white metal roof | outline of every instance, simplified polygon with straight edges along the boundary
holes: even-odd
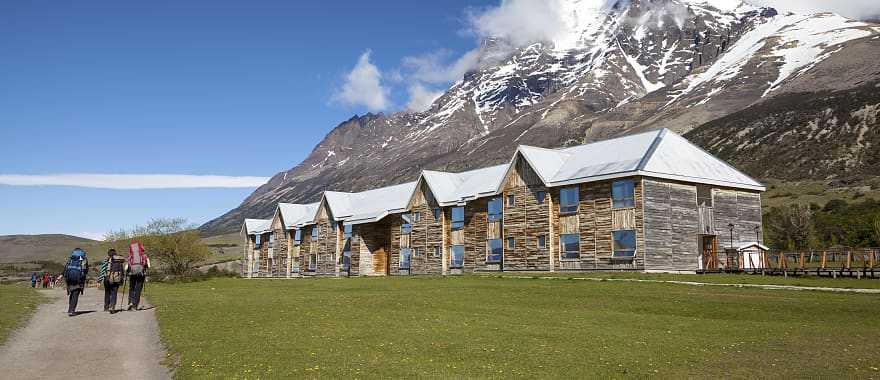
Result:
[[[431,191],[441,206],[453,205],[468,200],[495,193],[501,182],[509,166],[505,164],[458,173],[453,173],[433,171],[423,171],[421,178],[427,183]]]
[[[416,182],[410,182],[402,184],[355,193],[333,192],[325,192],[324,197],[333,215],[334,220],[341,221],[352,224],[358,224],[378,221],[388,214],[402,212],[406,210],[410,196],[414,193]]]
[[[314,220],[319,204],[320,203],[302,204],[279,203],[276,212],[276,217],[278,213],[280,213],[285,229],[293,229],[310,223]]]
[[[271,219],[245,219],[242,230],[243,233],[247,235],[254,235],[261,234],[267,232],[271,230]]]
[[[557,186],[637,175],[761,191],[765,190],[763,185],[724,162],[699,148],[680,136],[667,129],[666,129],[601,141],[589,144],[556,150],[524,146],[518,148],[517,153],[522,155],[548,186]]]

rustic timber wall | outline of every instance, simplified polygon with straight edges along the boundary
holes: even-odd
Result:
[[[283,221],[281,218],[280,213],[276,213],[271,225],[274,237],[273,250],[273,267],[269,273],[270,276],[275,277],[287,277],[287,259],[288,261],[287,233],[284,228]]]
[[[731,223],[735,224],[733,238],[734,243],[755,241],[757,237],[758,243],[763,243],[761,205],[760,194],[727,189],[715,189],[713,193],[714,213],[714,220],[717,233],[719,237],[719,247],[730,247],[730,233],[728,225]],[[759,227],[759,234],[755,235],[755,227]]]
[[[413,221],[410,237],[410,246],[413,250],[411,269],[411,274],[438,274],[442,273],[443,256],[441,250],[443,233],[442,228],[441,217],[435,218],[434,209],[439,207],[433,195],[423,181],[410,204],[410,209],[413,215],[419,212],[421,216],[419,221]]]
[[[549,219],[549,203],[545,196],[544,204],[538,203],[537,194],[542,191],[549,194],[541,179],[522,158],[518,157],[512,171],[504,181],[502,198],[503,210],[503,228],[501,236],[504,251],[503,270],[550,270],[550,252],[549,245],[541,249],[538,245],[538,236],[544,235],[548,245],[550,232]],[[514,249],[509,249],[507,239],[514,238]],[[511,194],[514,198],[514,205],[510,206],[507,201]]]
[[[388,256],[389,252],[390,224],[390,219],[396,216],[392,215],[377,223],[373,223],[357,225],[353,227],[353,232],[358,234],[358,249],[356,254],[358,255],[358,273],[361,275],[387,275]]]

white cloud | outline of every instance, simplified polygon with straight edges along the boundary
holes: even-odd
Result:
[[[409,101],[406,108],[410,111],[420,112],[425,111],[430,108],[430,107],[436,99],[443,95],[444,91],[433,91],[418,83],[417,83],[410,86],[408,90],[409,96]]]
[[[456,81],[462,78],[467,71],[476,67],[479,59],[479,51],[475,49],[467,52],[457,59],[451,60],[452,56],[452,52],[447,49],[442,49],[417,56],[412,56],[404,57],[402,62],[404,67],[409,70],[408,76],[413,79],[429,83],[447,83]]]
[[[124,190],[149,189],[198,188],[254,188],[266,183],[270,179],[265,177],[203,175],[149,174],[67,174],[33,175],[0,174],[0,185],[23,186],[65,186]]]
[[[876,0],[845,0],[841,1],[819,0],[749,0],[748,2],[756,5],[773,7],[782,12],[789,11],[797,13],[832,12],[851,18],[862,19],[880,15],[880,1]]]
[[[390,90],[382,85],[382,72],[370,60],[371,51],[367,49],[359,58],[357,63],[353,69],[346,75],[344,84],[333,96],[331,100],[343,104],[350,106],[363,106],[372,111],[381,111],[389,108],[391,104],[389,97]]]
[[[500,37],[516,46],[523,46],[539,41],[552,41],[561,33],[565,31],[566,25],[563,12],[562,0],[503,0],[499,6],[475,12],[469,12],[468,17],[471,31],[476,34],[478,38],[495,37]]]

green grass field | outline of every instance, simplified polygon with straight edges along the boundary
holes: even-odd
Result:
[[[225,378],[347,377],[362,378],[403,377],[497,377],[580,378],[586,377],[739,378],[827,377],[880,378],[880,296],[802,291],[787,291],[603,281],[526,279],[466,276],[448,277],[269,280],[222,279],[178,285],[154,285],[146,291],[157,308],[162,337],[174,357],[180,378],[220,377]]]
[[[38,291],[24,284],[12,284],[10,285],[0,285],[0,344],[2,344],[13,330],[18,327],[35,311],[36,307],[44,298]]]
[[[676,281],[697,282],[719,284],[785,285],[808,287],[822,287],[852,289],[880,289],[880,279],[842,277],[838,278],[820,277],[812,275],[791,276],[785,277],[780,275],[738,274],[678,274],[656,273],[626,272],[566,272],[544,273],[525,273],[507,272],[502,274],[486,274],[482,276],[497,277],[531,277],[538,278],[542,277],[608,279],[629,279],[667,281]]]

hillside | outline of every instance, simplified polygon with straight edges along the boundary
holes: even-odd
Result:
[[[73,249],[78,247],[84,249],[92,255],[98,254],[102,256],[101,247],[102,242],[74,236],[58,234],[47,234],[43,235],[14,235],[0,236],[0,263],[8,263],[38,261],[50,261],[64,263]]]
[[[500,38],[486,38],[479,48],[479,64],[454,84],[423,113],[368,114],[351,118],[335,127],[301,164],[274,176],[233,210],[200,227],[208,235],[236,232],[244,218],[269,218],[278,202],[316,202],[322,190],[357,191],[414,180],[422,169],[457,171],[505,163],[519,144],[547,147],[560,147],[664,127],[683,133],[763,103],[803,103],[880,80],[880,26],[826,13],[804,15],[732,1],[673,0],[612,2],[610,6],[593,7],[591,2],[564,1],[566,35],[551,41],[535,41],[522,47]],[[775,172],[761,171],[762,165],[744,155],[737,161],[749,173],[763,180],[772,180]],[[799,154],[817,157],[818,170],[829,174],[838,164],[808,148]],[[838,113],[857,112],[867,105],[840,103]],[[854,161],[848,170],[871,172],[870,161]],[[796,173],[798,179],[815,180],[810,171]],[[735,128],[751,128],[745,120]],[[842,144],[836,152],[842,154],[847,150]],[[702,145],[715,154],[711,145]]]

